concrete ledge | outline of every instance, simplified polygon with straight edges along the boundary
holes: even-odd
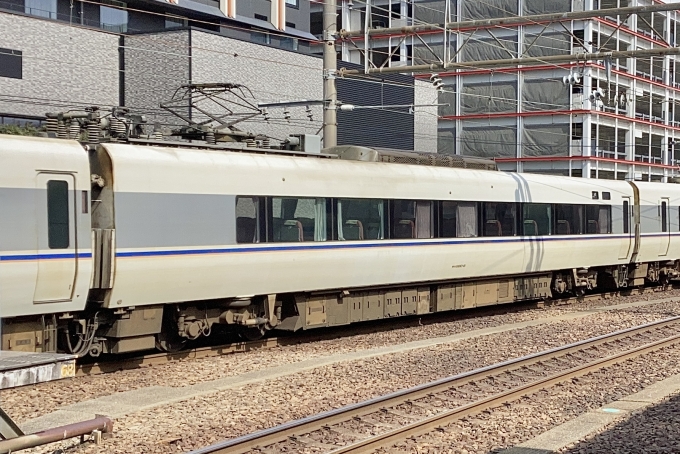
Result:
[[[634,411],[658,403],[668,396],[680,391],[680,375],[675,375],[657,383],[653,384],[641,391],[582,415],[542,434],[533,439],[501,452],[500,454],[547,454],[552,453],[569,445],[580,441],[588,436],[601,430],[608,425],[619,420],[627,418]]]

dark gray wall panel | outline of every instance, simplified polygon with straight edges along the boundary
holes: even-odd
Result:
[[[387,110],[371,109],[361,109],[350,112],[338,112],[338,145],[359,145],[371,147],[384,147],[408,150],[413,150],[414,144],[414,116],[408,113],[408,108],[388,108]],[[409,76],[399,75],[372,77],[369,82],[361,78],[337,78],[338,99],[343,103],[359,106],[406,105],[414,103],[414,95],[413,78]],[[349,69],[362,69],[362,66],[342,61],[338,63],[338,67],[345,67]],[[386,83],[380,83],[381,78]]]

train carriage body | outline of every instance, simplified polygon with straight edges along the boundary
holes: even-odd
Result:
[[[78,143],[54,139],[37,139],[3,135],[0,149],[0,317],[8,317],[84,310],[90,284],[91,266],[89,202],[89,166],[86,152]]]
[[[170,334],[182,342],[208,334],[215,323],[250,329],[307,329],[410,314],[421,314],[569,294],[593,289],[666,282],[680,270],[680,185],[583,179],[430,166],[346,160],[331,156],[293,156],[272,152],[233,152],[180,145],[105,143],[87,151],[75,141],[1,136],[0,143],[0,316],[2,320],[2,349],[64,350],[55,333],[66,333],[66,350],[84,354],[114,353],[171,346]]]

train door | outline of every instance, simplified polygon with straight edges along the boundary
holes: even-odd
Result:
[[[666,256],[668,252],[670,243],[670,222],[669,212],[670,202],[669,198],[661,198],[659,209],[660,227],[661,233],[659,247],[659,256]]]
[[[633,242],[634,228],[633,229],[634,223],[633,212],[631,204],[631,197],[623,197],[622,206],[623,233],[624,237],[621,243],[619,255],[619,259],[627,259]]]
[[[34,303],[66,301],[71,300],[74,287],[77,267],[76,256],[77,250],[75,221],[75,180],[73,175],[68,174],[38,173],[36,182],[36,216],[38,240],[38,253],[37,257],[38,267],[37,278],[34,296]]]

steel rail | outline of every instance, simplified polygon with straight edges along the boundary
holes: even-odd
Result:
[[[392,406],[416,399],[477,380],[532,364],[612,342],[621,339],[680,323],[680,316],[677,316],[625,329],[529,355],[448,377],[428,383],[329,411],[229,440],[193,451],[189,454],[241,454],[259,447],[264,447],[284,441],[296,435],[309,433],[337,423],[361,417]],[[679,334],[676,341],[680,340]]]
[[[371,452],[379,448],[389,446],[408,438],[425,434],[464,417],[482,412],[516,400],[522,397],[555,385],[566,380],[581,376],[663,348],[668,347],[680,342],[680,334],[667,338],[573,368],[501,393],[433,416],[379,435],[359,441],[355,443],[329,452],[328,454],[342,454]]]

